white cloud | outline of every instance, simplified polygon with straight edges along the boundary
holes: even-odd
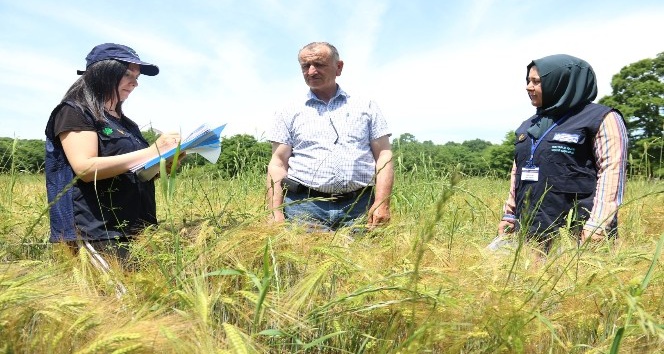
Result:
[[[525,67],[531,59],[562,52],[582,57],[592,64],[598,76],[600,96],[610,94],[610,78],[623,67],[641,59],[656,56],[664,28],[661,5],[590,18],[581,12],[576,20],[568,16],[555,22],[553,27],[541,26],[527,5],[486,0],[473,1],[461,11],[445,3],[445,14],[455,10],[458,21],[439,26],[435,18],[425,18],[430,2],[413,2],[408,5],[423,8],[410,13],[425,16],[406,21],[392,10],[397,4],[378,0],[357,1],[345,0],[324,4],[305,1],[193,2],[168,11],[164,9],[153,19],[137,21],[147,5],[124,1],[98,9],[99,4],[80,3],[76,6],[28,1],[10,7],[0,4],[1,18],[12,18],[0,24],[4,36],[0,40],[0,136],[11,136],[15,133],[24,138],[41,138],[47,116],[76,78],[75,70],[82,68],[85,56],[93,45],[107,41],[132,45],[144,60],[158,64],[162,72],[156,77],[142,77],[138,88],[126,103],[126,112],[141,125],[152,123],[159,128],[188,130],[205,121],[227,122],[226,135],[245,133],[261,136],[269,125],[274,109],[307,90],[296,66],[296,51],[308,40],[328,40],[337,45],[346,63],[340,84],[351,93],[365,94],[376,99],[397,136],[405,131],[414,134],[417,139],[441,143],[479,138],[499,143],[505,134],[534,112],[525,95]],[[385,27],[394,22],[423,27],[422,33],[435,24],[436,29],[417,50],[396,52],[379,46],[389,45],[391,38],[385,38]]]
[[[491,7],[497,0],[472,0],[470,4],[469,18],[464,22],[467,22],[467,26],[471,32],[478,28],[490,14]]]
[[[598,77],[599,97],[611,94],[610,79],[623,67],[641,59],[655,56],[658,49],[641,43],[656,39],[656,34],[664,33],[664,23],[659,14],[648,12],[627,15],[608,21],[601,19],[579,23],[560,23],[558,27],[535,30],[517,37],[497,36],[478,38],[450,49],[444,46],[434,46],[427,52],[412,53],[397,58],[373,73],[362,89],[374,93],[389,119],[395,135],[407,132],[413,134],[419,140],[432,140],[437,143],[467,140],[477,138],[499,143],[508,131],[516,128],[524,120],[534,113],[525,93],[526,67],[530,60],[557,53],[567,53],[584,59],[593,65]]]

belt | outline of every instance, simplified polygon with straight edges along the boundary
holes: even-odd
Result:
[[[284,189],[295,193],[299,193],[306,194],[310,197],[319,198],[334,199],[331,201],[335,202],[349,200],[354,199],[362,195],[369,195],[372,191],[373,186],[369,186],[359,189],[355,191],[344,193],[327,193],[321,192],[303,185],[292,180],[285,178],[282,183]]]
[[[303,186],[303,190],[302,193],[307,193],[310,197],[321,198],[326,198],[335,199],[332,201],[342,201],[355,199],[362,195],[369,195],[371,192],[372,186],[368,186],[355,191],[344,193],[326,193],[322,192]]]

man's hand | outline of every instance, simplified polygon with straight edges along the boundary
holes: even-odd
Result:
[[[282,210],[274,209],[270,212],[270,214],[268,218],[268,224],[276,224],[283,223],[285,220],[285,216]]]
[[[268,219],[268,224],[277,223],[285,222],[285,218],[282,207],[284,196],[281,182],[287,177],[288,165],[288,161],[292,153],[292,148],[288,145],[272,142],[272,156],[267,168],[266,189],[266,205],[269,212]]]
[[[390,214],[389,205],[382,201],[376,201],[369,210],[368,217],[367,227],[371,230],[378,226],[381,226],[389,222],[391,217]]]
[[[369,211],[368,216],[367,226],[369,230],[373,229],[378,226],[384,225],[390,221],[390,198],[392,191],[394,180],[394,169],[392,159],[392,154],[391,145],[389,139],[389,134],[371,141],[371,148],[374,159],[376,163],[376,173],[374,191],[374,202]]]

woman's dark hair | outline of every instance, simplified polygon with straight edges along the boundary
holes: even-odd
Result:
[[[119,116],[122,116],[122,102],[118,90],[118,85],[128,69],[128,63],[110,59],[97,62],[87,67],[85,73],[78,79],[71,86],[61,101],[71,101],[82,110],[88,110],[99,121],[105,121],[104,106],[105,102],[111,100],[116,100],[117,103],[114,109]]]

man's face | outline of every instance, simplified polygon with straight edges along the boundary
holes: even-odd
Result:
[[[340,75],[343,67],[343,61],[339,60],[335,61],[331,53],[330,49],[325,46],[319,46],[312,49],[305,49],[300,52],[299,57],[299,61],[305,82],[314,91],[336,90],[336,77]]]

